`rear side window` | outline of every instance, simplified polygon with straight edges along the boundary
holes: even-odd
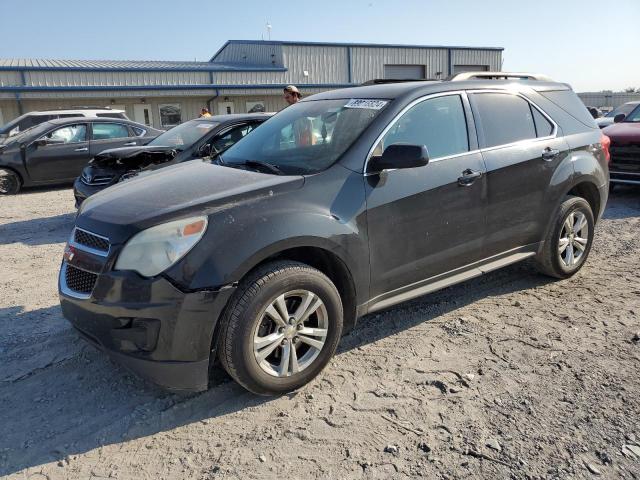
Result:
[[[469,146],[466,119],[460,95],[449,95],[426,100],[417,104],[400,117],[385,135],[374,150],[373,156],[382,155],[384,149],[390,145],[400,143],[415,145],[426,145],[430,158],[443,157],[463,153],[469,151]]]
[[[554,91],[538,92],[545,97],[585,125],[591,128],[597,129],[598,127],[593,118],[584,104],[572,90],[562,90],[558,91]]]
[[[531,106],[532,111],[537,135],[538,138],[542,137],[546,137],[552,135],[554,128],[553,124],[535,107]]]
[[[125,125],[113,123],[93,123],[92,127],[93,131],[92,136],[92,140],[102,140],[120,138],[124,138],[129,137],[129,133],[128,129]]]
[[[97,113],[96,116],[98,117],[113,118],[124,119],[125,117],[123,113],[119,113],[115,112],[113,113],[109,112],[107,113]]]
[[[508,144],[537,137],[533,117],[529,103],[521,97],[505,93],[479,93],[471,96],[479,118],[480,147],[486,148]]]
[[[146,130],[138,127],[131,127],[135,135],[139,137],[143,136],[146,134]]]

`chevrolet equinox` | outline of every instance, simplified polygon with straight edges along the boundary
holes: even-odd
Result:
[[[449,81],[383,83],[319,93],[283,110],[215,159],[190,161],[108,188],[84,202],[64,254],[58,282],[63,314],[84,337],[134,371],[169,389],[206,390],[212,365],[220,363],[235,380],[250,391],[263,395],[283,393],[301,387],[319,374],[333,356],[341,336],[354,327],[357,318],[533,256],[542,273],[558,278],[572,277],[583,265],[593,244],[594,226],[605,208],[608,192],[608,142],[570,86],[541,77],[462,75]]]

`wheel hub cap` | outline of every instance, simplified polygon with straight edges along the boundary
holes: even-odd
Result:
[[[572,267],[581,261],[588,243],[589,233],[589,229],[587,219],[583,212],[576,210],[568,214],[563,224],[560,234],[558,245],[558,253],[561,263],[567,267]]]
[[[307,290],[293,290],[280,295],[271,301],[263,310],[254,330],[253,341],[254,356],[261,369],[268,374],[277,377],[287,377],[298,373],[309,367],[318,357],[325,343],[328,332],[328,316],[326,307],[320,298],[315,294]]]

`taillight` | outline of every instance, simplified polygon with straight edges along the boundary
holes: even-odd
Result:
[[[601,140],[600,142],[608,164],[609,162],[610,164],[610,148],[611,142],[610,138],[606,135],[605,134],[601,134]]]

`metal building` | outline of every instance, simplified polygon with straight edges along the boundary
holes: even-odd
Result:
[[[295,83],[305,96],[329,89],[353,86],[375,78],[406,78],[439,79],[455,73],[472,70],[500,71],[502,64],[502,48],[339,43],[229,40],[206,62],[50,60],[40,59],[0,59],[0,125],[28,111],[81,106],[107,106],[124,109],[131,119],[160,128],[166,128],[198,116],[200,109],[206,105],[214,113],[258,111],[276,111],[283,108],[282,87]]]

